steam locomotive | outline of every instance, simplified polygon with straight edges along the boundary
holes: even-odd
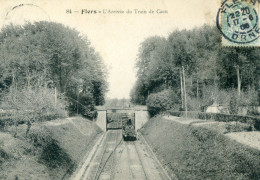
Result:
[[[122,135],[124,140],[136,140],[137,138],[137,137],[135,129],[134,120],[126,116],[125,118],[123,115],[122,120]]]

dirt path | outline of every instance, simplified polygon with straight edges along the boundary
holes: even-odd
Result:
[[[226,136],[232,139],[236,140],[236,141],[251,147],[256,149],[260,150],[260,132],[258,131],[255,131],[251,132],[235,132],[226,134]]]
[[[169,116],[163,116],[164,119],[174,121],[182,124],[186,124],[188,125],[195,122],[197,123],[201,122],[202,123],[209,123],[209,121],[202,120],[198,119],[193,119],[189,118],[187,119],[180,117],[168,115]]]
[[[112,130],[107,132],[99,146],[96,146],[96,150],[94,154],[91,158],[90,162],[79,170],[79,172],[84,172],[80,175],[78,175],[73,178],[78,180],[83,179],[89,179],[93,180],[100,179],[104,180],[108,179],[119,180],[130,180],[134,179],[141,180],[163,180],[170,179],[148,146],[141,137],[138,141],[122,141],[122,137],[121,130]]]

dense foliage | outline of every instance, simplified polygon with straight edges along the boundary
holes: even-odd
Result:
[[[32,123],[36,121],[43,121],[50,120],[58,118],[66,117],[67,113],[65,108],[66,106],[66,102],[63,98],[59,98],[55,103],[55,96],[54,92],[50,89],[45,87],[36,87],[34,88],[30,87],[26,87],[23,89],[17,90],[13,87],[11,87],[8,92],[4,98],[4,102],[2,104],[3,109],[8,109],[12,117],[8,121],[4,118],[5,125],[17,125],[21,123],[27,122],[28,128],[26,134],[27,135],[30,129]]]
[[[165,89],[170,89],[174,91],[182,101],[178,102],[180,107],[184,109],[185,93],[186,97],[188,110],[201,110],[203,106],[208,106],[214,103],[229,105],[232,98],[231,95],[236,96],[237,105],[250,106],[259,104],[258,95],[258,91],[260,87],[260,64],[259,60],[260,54],[260,49],[248,48],[221,47],[221,35],[217,28],[209,25],[204,26],[190,30],[175,30],[166,38],[156,36],[147,38],[140,46],[136,65],[138,78],[136,83],[131,92],[131,102],[138,104],[145,104],[149,94],[159,92]]]
[[[169,90],[164,90],[162,91],[157,93],[153,93],[148,96],[146,105],[147,103],[148,110],[152,116],[160,112],[161,112],[176,108],[174,106],[179,103],[178,97],[175,95],[173,91]]]
[[[106,72],[102,59],[98,53],[92,48],[88,39],[77,31],[61,24],[50,22],[43,22],[27,23],[22,26],[14,25],[10,25],[3,27],[0,33],[0,100],[8,96],[16,99],[12,99],[13,102],[19,101],[24,103],[24,108],[29,111],[33,110],[33,106],[40,100],[45,101],[43,106],[39,106],[42,111],[46,110],[46,104],[50,105],[49,109],[51,108],[55,98],[56,107],[62,97],[68,102],[70,113],[77,112],[82,112],[86,115],[88,111],[93,111],[95,105],[100,105],[104,104],[105,91],[107,91]],[[20,110],[16,106],[12,106],[11,109]],[[36,93],[45,91],[50,93],[44,94]],[[34,98],[34,104],[26,103],[31,101]],[[31,94],[25,92],[30,89]],[[52,96],[47,98],[48,94]],[[12,103],[9,97],[10,103]]]

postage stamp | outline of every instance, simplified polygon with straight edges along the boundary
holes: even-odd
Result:
[[[258,0],[225,0],[221,5],[218,11],[217,16],[217,26],[222,34],[222,46],[242,46],[259,47],[260,45],[259,39],[260,33],[259,25],[258,4]]]

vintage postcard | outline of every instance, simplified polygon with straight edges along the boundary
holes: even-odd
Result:
[[[205,179],[220,180],[260,180],[260,172],[260,31],[259,26],[260,0],[28,0],[0,0],[0,180],[61,180],[65,179],[80,180],[201,180]]]

